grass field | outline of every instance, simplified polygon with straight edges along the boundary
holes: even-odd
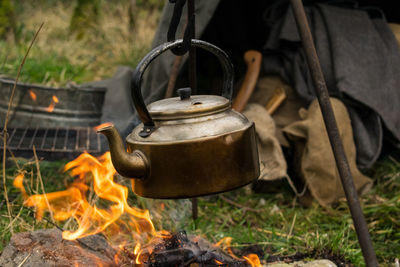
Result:
[[[70,82],[79,83],[102,79],[112,76],[118,65],[124,65],[135,66],[140,59],[144,56],[150,47],[160,14],[160,8],[152,9],[138,7],[135,30],[129,28],[128,1],[120,1],[116,4],[112,2],[101,1],[99,18],[95,26],[89,29],[84,37],[77,39],[69,31],[71,16],[74,9],[73,1],[49,1],[40,7],[29,1],[23,1],[16,3],[17,29],[15,35],[19,36],[16,43],[12,37],[0,41],[0,73],[7,76],[15,77],[18,68],[32,38],[40,24],[44,22],[43,28],[31,52],[20,77],[20,81],[38,83],[50,86],[64,86]]]
[[[189,233],[201,235],[214,242],[228,236],[233,238],[232,246],[238,250],[251,245],[259,249],[264,260],[272,260],[278,257],[293,257],[298,256],[309,258],[331,257],[356,266],[364,266],[363,259],[345,199],[331,208],[323,208],[315,202],[308,208],[304,208],[300,205],[289,187],[283,187],[281,191],[275,194],[253,194],[244,188],[221,195],[199,199],[199,217],[195,222],[191,218],[191,204],[189,200],[162,201],[140,198],[130,192],[129,203],[140,208],[149,209],[157,230],[162,228],[172,231],[185,230]],[[122,5],[116,5],[103,3],[101,19],[94,30],[97,34],[78,40],[70,36],[68,27],[73,5],[48,0],[42,8],[29,6],[29,1],[22,1],[23,5],[16,7],[20,42],[0,40],[0,73],[11,77],[15,76],[19,65],[29,43],[39,25],[44,21],[44,28],[35,44],[23,69],[21,80],[53,86],[63,86],[70,82],[78,83],[101,79],[111,76],[118,65],[124,64],[134,66],[149,48],[161,9],[141,10],[137,17],[137,32],[129,32],[126,1],[121,1]],[[361,199],[363,208],[377,255],[382,266],[391,266],[400,255],[400,172],[399,153],[396,151],[383,156],[368,174],[374,181],[373,191]],[[37,229],[55,227],[45,220],[36,221],[33,216],[33,212],[23,206],[23,199],[19,192],[11,185],[17,173],[23,171],[28,179],[25,185],[29,193],[42,193],[36,162],[32,159],[8,159],[6,167],[6,184],[12,217],[8,215],[7,205],[2,188],[0,198],[0,251],[6,246],[13,233]],[[73,179],[69,174],[63,172],[64,161],[50,162],[44,159],[39,162],[45,192],[52,192],[65,189]],[[74,222],[57,222],[62,227],[70,229],[75,227]]]

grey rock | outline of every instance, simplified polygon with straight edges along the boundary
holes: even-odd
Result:
[[[316,260],[307,262],[299,261],[291,263],[278,263],[280,262],[275,263],[271,263],[266,265],[266,266],[271,267],[336,267],[338,266],[329,260],[322,259],[324,260]]]
[[[107,242],[102,236],[96,235],[91,236],[80,239],[80,242],[76,241],[63,240],[60,229],[44,229],[39,231],[19,233],[14,235],[0,257],[0,266],[9,267],[14,267],[19,266],[22,262],[24,267],[40,267],[95,266],[108,266],[106,267],[116,266],[114,259],[115,251],[109,246]]]

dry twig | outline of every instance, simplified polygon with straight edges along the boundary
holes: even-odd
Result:
[[[7,135],[7,126],[11,109],[11,107],[13,100],[15,92],[15,90],[21,71],[24,64],[33,44],[37,38],[38,35],[44,24],[44,22],[43,22],[38,29],[35,34],[31,42],[21,63],[18,69],[17,75],[12,89],[7,111],[6,116],[5,122],[3,130],[3,163],[2,161],[3,169],[3,182],[4,196],[6,201],[9,219],[11,223],[12,218],[11,217],[11,208],[8,197],[6,182],[6,167]],[[12,233],[12,228],[11,231]]]
[[[287,239],[289,239],[292,235],[292,234],[296,220],[297,216],[297,213],[295,213],[290,229],[289,234],[288,232]]]
[[[219,197],[226,202],[230,204],[240,208],[244,210],[245,211],[259,212],[262,212],[262,210],[256,209],[251,208],[240,204],[233,201],[227,198],[222,195],[219,196]]]
[[[41,187],[42,189],[42,193],[44,197],[46,204],[48,207],[50,215],[50,217],[53,223],[55,223],[54,219],[53,212],[51,209],[51,207],[46,195],[46,193],[44,187],[43,181],[41,176],[40,167],[36,151],[35,146],[33,146],[33,151],[36,165],[37,171],[37,178],[40,182]]]
[[[18,266],[19,267],[21,267],[27,260],[31,255],[32,253],[31,251],[25,258]]]
[[[263,232],[267,234],[274,235],[285,238],[290,239],[288,238],[293,238],[303,241],[303,239],[297,236],[290,236],[284,233],[279,232],[275,231],[268,230],[266,229],[256,228],[257,231]],[[258,242],[257,244],[259,244]]]

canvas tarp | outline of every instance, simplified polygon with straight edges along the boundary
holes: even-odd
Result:
[[[327,5],[318,4],[306,8],[307,12],[310,17],[310,26],[315,38],[316,45],[330,94],[341,99],[349,110],[352,122],[357,150],[357,161],[360,167],[370,167],[376,160],[380,153],[383,137],[383,123],[396,140],[400,140],[400,118],[397,114],[400,106],[400,75],[400,55],[397,43],[388,25],[383,17],[371,17],[367,10],[345,8]],[[293,85],[300,98],[310,103],[315,96],[308,68],[305,62],[297,29],[290,9],[286,4],[287,13],[273,24],[265,47],[264,69],[265,73],[279,73],[288,83]],[[162,58],[149,67],[144,79],[143,92],[145,102],[149,103],[163,98],[165,93],[174,57],[172,53],[168,52]],[[196,1],[196,39],[201,36],[217,7],[220,1]],[[173,9],[171,4],[166,4],[153,44],[155,46],[166,41],[166,35]],[[183,17],[177,32],[181,33],[186,12],[185,8]],[[270,14],[274,12],[274,4],[267,11],[270,17],[278,17]]]
[[[366,10],[349,9],[324,5],[318,5],[307,9],[308,15],[312,14],[311,29],[316,37],[317,48],[330,93],[341,99],[349,110],[357,149],[357,160],[360,167],[369,167],[378,157],[382,143],[383,133],[383,124],[391,132],[397,143],[400,138],[400,118],[398,114],[400,103],[399,77],[400,61],[400,53],[395,39],[391,33],[384,18],[371,18]],[[309,103],[315,98],[301,46],[294,21],[286,3],[284,16],[271,15],[274,5],[270,8],[264,12],[271,18],[275,16],[276,20],[260,26],[271,27],[268,41],[264,48],[264,74],[280,74],[286,82],[292,85],[299,98]],[[145,73],[142,88],[142,92],[146,105],[164,97],[175,56],[170,52],[166,52],[152,63]],[[130,83],[115,83],[108,89],[113,91],[108,93],[109,97],[117,97],[122,101],[109,101],[120,103],[120,110],[129,110],[113,117],[113,122],[118,121],[124,135],[130,132],[139,122],[131,102],[130,88],[117,88],[116,84],[123,86]],[[218,7],[223,1],[196,1],[196,38],[201,38]],[[173,4],[166,3],[153,43],[153,47],[167,41],[167,33],[173,9]],[[185,7],[177,32],[177,38],[182,34],[186,13]],[[105,121],[111,117],[104,111],[102,120]],[[121,75],[117,73],[115,77],[124,77],[130,79],[129,75]],[[184,55],[183,62],[187,59]],[[230,31],[235,29],[226,29]]]

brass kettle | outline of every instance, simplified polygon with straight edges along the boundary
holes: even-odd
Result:
[[[127,145],[127,151],[119,134],[114,126],[109,126],[102,128],[97,132],[104,134],[108,140],[113,164],[118,173],[125,177],[132,178],[132,188],[135,193],[143,197],[167,199],[174,198],[186,198],[213,194],[235,189],[250,183],[259,177],[259,164],[254,123],[249,121],[245,116],[231,109],[231,102],[233,82],[233,67],[226,53],[217,47],[201,40],[192,40],[192,45],[206,50],[214,54],[222,65],[224,73],[222,96],[208,95],[190,95],[190,88],[178,89],[179,97],[169,98],[152,103],[146,107],[141,92],[141,85],[143,74],[150,63],[158,56],[169,49],[177,47],[182,44],[182,40],[161,44],[143,58],[137,66],[136,71],[132,84],[132,95],[134,104],[139,116],[143,123],[137,126],[126,139]]]

